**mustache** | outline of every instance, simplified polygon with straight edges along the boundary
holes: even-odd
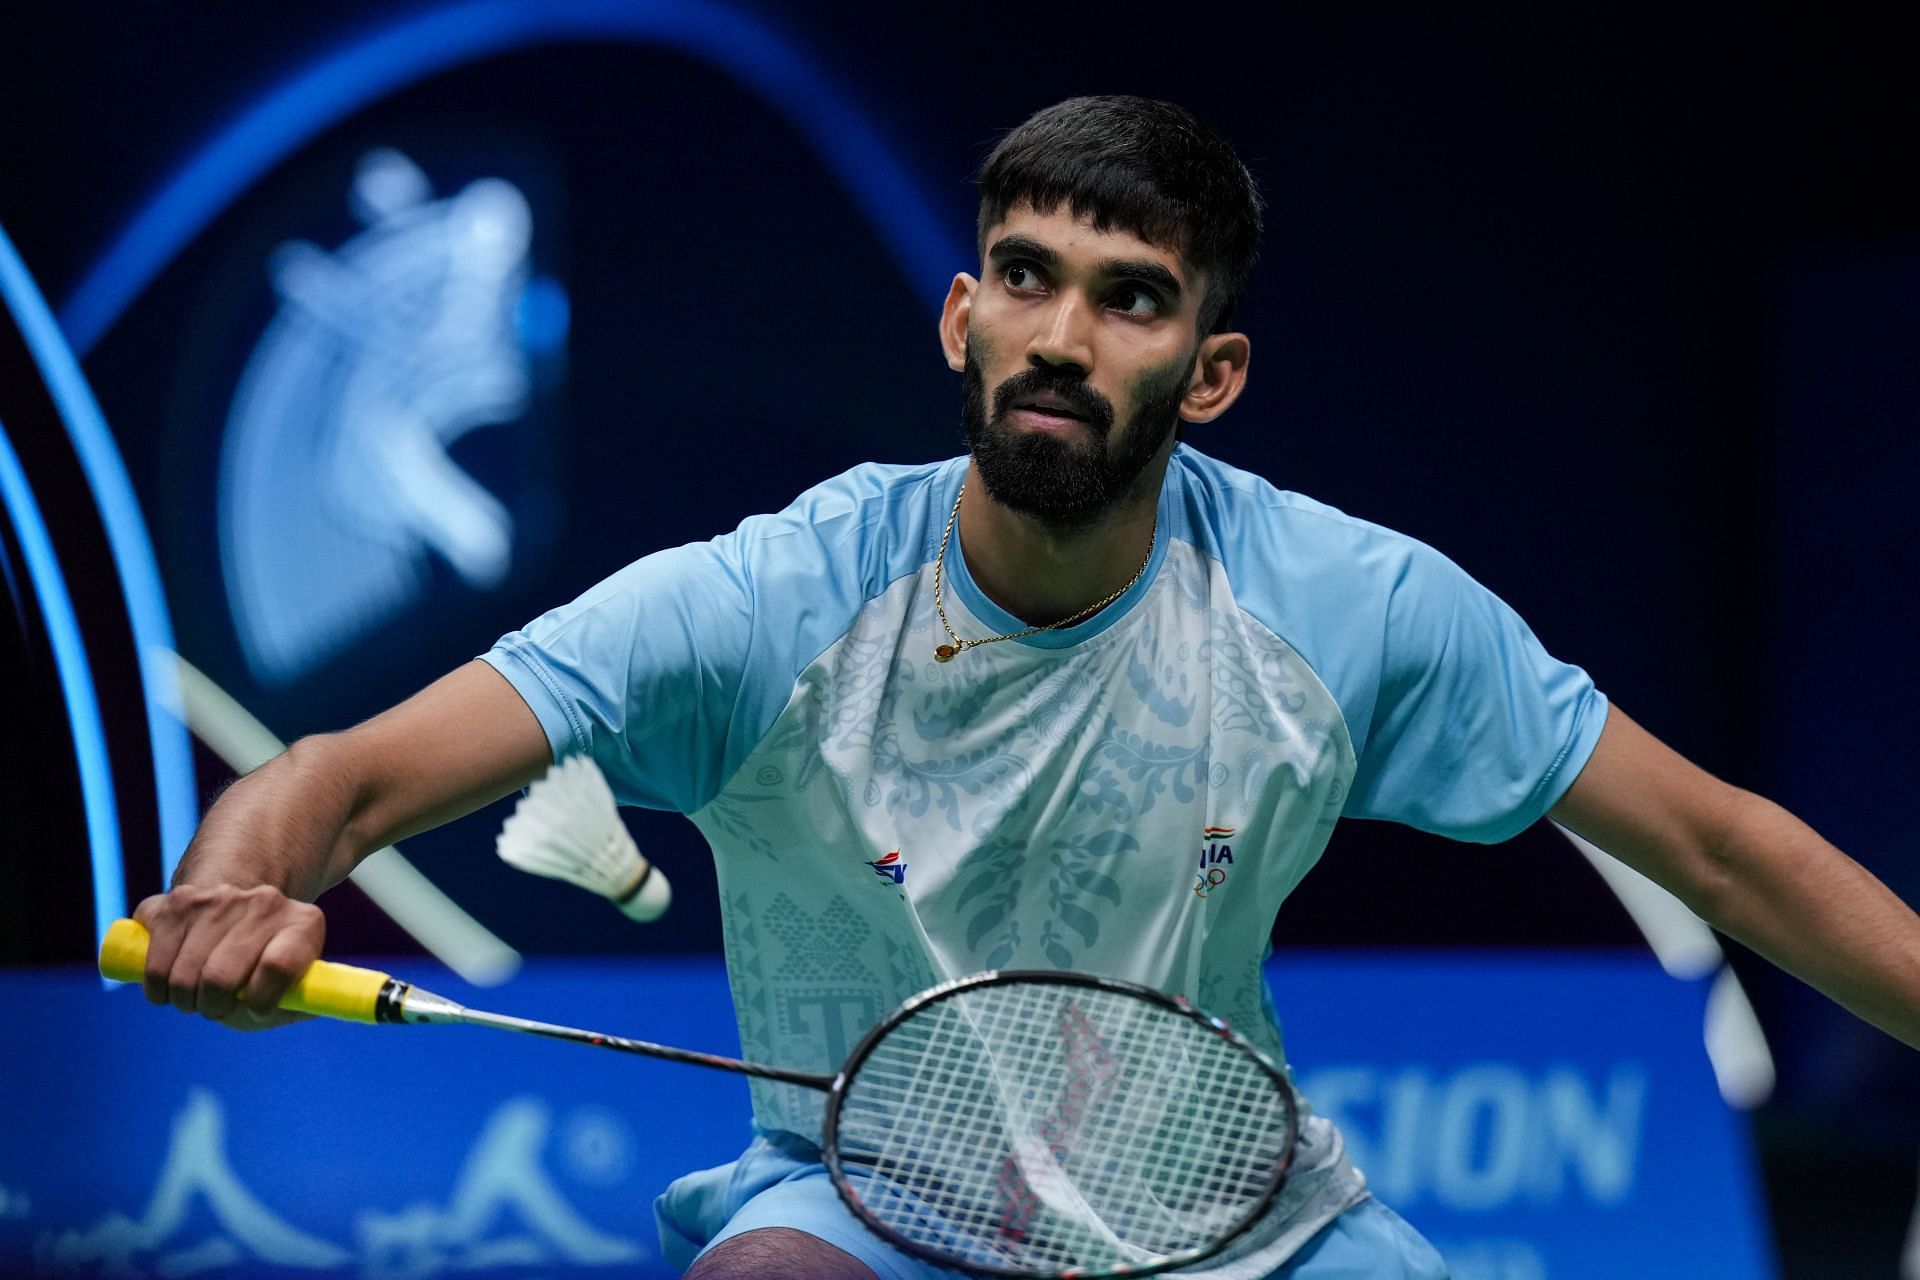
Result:
[[[1109,432],[1115,418],[1111,401],[1089,386],[1084,377],[1044,365],[1036,365],[1001,382],[993,393],[993,415],[996,420],[1004,418],[1019,399],[1045,392],[1059,396],[1101,436]]]

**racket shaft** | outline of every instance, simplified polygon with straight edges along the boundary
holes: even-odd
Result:
[[[460,1024],[517,1032],[778,1081],[827,1092],[833,1077],[776,1068],[714,1055],[469,1008],[378,971],[321,960],[315,962],[279,1002],[280,1008],[343,1020],[367,1023]],[[110,927],[100,955],[100,972],[109,979],[130,983],[142,981],[151,937],[137,921],[122,918]]]
[[[414,988],[401,999],[402,1019],[408,1022],[433,1023],[452,1022],[545,1037],[654,1058],[783,1082],[824,1091],[831,1088],[832,1077],[783,1069],[721,1056],[459,1006]]]

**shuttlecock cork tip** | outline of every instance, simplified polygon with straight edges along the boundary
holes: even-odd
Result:
[[[610,788],[594,763],[585,756],[571,756],[557,764],[525,794],[497,836],[496,849],[504,861],[530,873],[564,880],[609,898],[630,918],[648,922],[664,912],[672,896],[665,876],[642,857],[620,819]]]

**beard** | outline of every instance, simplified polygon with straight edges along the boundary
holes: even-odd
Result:
[[[1002,382],[993,392],[990,418],[983,372],[969,340],[963,379],[963,426],[966,443],[991,499],[1063,533],[1095,525],[1128,496],[1179,421],[1178,414],[1192,364],[1192,356],[1145,372],[1132,388],[1135,410],[1114,444],[1113,404],[1077,374],[1038,364]],[[1090,440],[1022,431],[1006,420],[1018,400],[1041,391],[1058,395],[1084,420]]]

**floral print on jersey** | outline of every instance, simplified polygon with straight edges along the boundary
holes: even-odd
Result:
[[[1010,642],[971,649],[947,665],[931,662],[931,569],[900,579],[860,610],[850,631],[801,672],[785,710],[714,800],[692,816],[714,847],[744,1050],[750,1057],[804,1070],[834,1070],[860,1027],[932,982],[991,967],[1073,968],[1128,978],[1261,1023],[1260,1038],[1277,1050],[1258,962],[1280,901],[1320,854],[1355,766],[1339,708],[1312,670],[1286,643],[1237,608],[1223,570],[1186,543],[1173,543],[1153,581],[1121,619],[1089,640],[1059,649]],[[821,1105],[809,1092],[758,1080],[752,1085],[759,1124],[813,1135]],[[1194,865],[1207,829],[1235,830],[1217,881],[1196,895]],[[949,595],[948,614],[964,635],[988,630]]]

